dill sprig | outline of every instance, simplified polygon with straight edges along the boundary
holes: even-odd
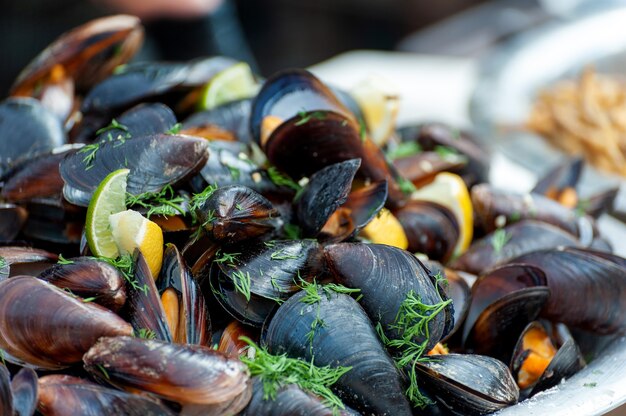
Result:
[[[190,206],[190,211],[194,212],[200,208],[200,207],[206,203],[206,202],[213,194],[218,188],[217,184],[209,185],[201,192],[193,195],[191,199]]]
[[[297,192],[303,188],[299,184],[294,181],[288,176],[280,171],[274,166],[270,166],[267,170],[268,178],[277,186],[285,186],[290,188]]]
[[[7,267],[8,264],[5,258],[1,256],[0,257],[0,269],[6,267]]]
[[[504,247],[508,242],[511,238],[511,236],[505,229],[499,228],[493,232],[493,236],[492,237],[491,242],[493,249],[496,254],[500,253]]]
[[[239,270],[232,273],[231,278],[234,285],[236,291],[243,295],[249,303],[251,297],[251,277],[249,272],[244,272]]]
[[[302,254],[303,253],[291,254],[285,251],[285,248],[281,248],[276,251],[272,253],[271,252],[270,259],[273,260],[279,260],[296,259],[301,258]]]
[[[238,259],[237,257],[242,253],[228,253],[222,252],[220,248],[216,253],[213,262],[218,263],[225,263],[229,266],[232,267],[236,267],[236,263],[238,263]]]
[[[73,264],[74,264],[74,261],[70,260],[64,258],[62,254],[59,254],[57,263],[62,265]]]
[[[99,135],[108,131],[117,129],[125,132],[128,133],[129,131],[128,127],[120,123],[114,118],[113,118],[110,124],[96,131],[96,136],[100,136]]]
[[[124,254],[115,259],[110,258],[106,257],[95,257],[98,259],[106,262],[117,268],[121,273],[126,281],[135,289],[144,292],[146,295],[149,289],[146,285],[140,286],[134,275],[134,262],[133,258],[131,254]]]
[[[298,112],[298,116],[301,118],[293,125],[298,126],[299,126],[303,125],[307,123],[312,119],[323,120],[326,118],[326,114],[324,112],[318,111],[308,112],[303,110],[303,111]]]
[[[387,337],[380,322],[376,325],[377,332],[385,346],[399,352],[393,357],[398,369],[408,372],[409,386],[406,391],[407,398],[412,402],[414,406],[422,408],[430,403],[429,399],[420,393],[417,382],[417,372],[416,367],[418,362],[426,360],[424,354],[428,352],[426,348],[429,342],[429,323],[451,303],[451,299],[431,305],[426,304],[411,290],[401,304],[392,325],[389,325],[389,329],[398,333],[400,337],[391,339]],[[424,338],[420,344],[416,342],[416,338]]]
[[[299,240],[301,237],[301,230],[299,226],[295,224],[288,223],[284,223],[283,228],[284,233],[286,238],[292,240]]]
[[[365,121],[363,118],[359,118],[359,136],[361,140],[362,143],[365,143],[367,135],[367,129]]]
[[[166,131],[166,134],[176,134],[180,132],[182,128],[182,123],[175,123],[170,129]]]
[[[387,153],[388,159],[392,161],[401,158],[409,157],[421,153],[422,149],[418,142],[412,141],[407,142],[402,142],[398,144],[395,148]]]
[[[412,182],[405,178],[399,178],[397,182],[398,182],[399,189],[406,195],[410,195],[417,190],[416,189],[416,188]]]
[[[83,146],[79,151],[78,149],[78,154],[85,154],[82,161],[86,165],[85,170],[91,169],[96,158],[96,154],[100,147],[100,143],[93,143]]]
[[[308,362],[298,359],[287,357],[287,354],[275,355],[271,354],[264,348],[260,347],[246,336],[238,338],[255,350],[254,359],[244,355],[240,358],[247,366],[252,376],[258,376],[263,384],[264,400],[275,399],[280,387],[293,384],[321,398],[324,404],[333,410],[334,414],[345,407],[340,398],[335,395],[330,388],[344,375],[352,369],[352,367],[332,366],[317,367],[314,363],[314,357]]]
[[[153,340],[156,339],[156,333],[152,330],[145,328],[140,328],[135,335],[136,337],[149,340]]]
[[[187,211],[182,207],[186,200],[183,196],[177,195],[171,185],[167,185],[161,190],[157,192],[146,192],[138,195],[134,195],[129,193],[126,194],[126,205],[130,207],[135,206],[140,206],[148,210],[145,216],[149,218],[153,215],[162,215],[166,216],[185,215]]]

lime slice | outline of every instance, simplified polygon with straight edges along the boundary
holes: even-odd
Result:
[[[117,258],[119,254],[118,248],[114,240],[109,221],[109,215],[126,210],[125,202],[127,182],[127,178],[129,173],[129,169],[120,169],[109,174],[98,186],[94,194],[88,207],[85,226],[87,242],[91,251],[94,255],[112,258]]]
[[[218,73],[207,83],[202,92],[198,105],[200,110],[208,110],[230,102],[252,97],[258,92],[259,87],[248,64],[244,62],[240,62]]]

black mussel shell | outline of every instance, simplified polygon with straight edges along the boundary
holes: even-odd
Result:
[[[531,191],[532,193],[541,194],[553,199],[558,199],[558,195],[565,189],[570,188],[576,188],[582,173],[584,165],[584,160],[581,156],[577,158],[569,159],[550,170],[540,179],[537,182]]]
[[[341,207],[350,209],[350,217],[352,218],[356,232],[360,231],[364,227],[377,216],[380,211],[384,206],[388,195],[387,181],[380,181],[358,189],[350,193],[346,201]]]
[[[299,197],[296,212],[298,223],[302,231],[302,237],[316,237],[333,212],[346,201],[355,175],[360,165],[360,159],[353,159],[325,167],[311,176],[308,183]]]
[[[529,220],[524,220],[499,229],[476,241],[459,257],[451,264],[452,268],[465,271],[476,275],[481,274],[494,267],[503,264],[516,257],[533,251],[561,246],[580,246],[579,241],[575,236],[559,228],[544,222]],[[502,238],[498,234],[504,233],[505,244],[501,245],[495,240]]]
[[[176,117],[171,109],[165,105],[160,103],[144,103],[136,106],[128,110],[115,119],[117,123],[113,123],[107,127],[100,129],[98,134],[94,141],[99,142],[111,141],[116,140],[120,135],[124,138],[129,138],[145,136],[163,133],[166,133],[176,125]]]
[[[133,394],[113,389],[99,385],[87,380],[67,375],[56,374],[43,376],[39,381],[40,394],[39,398],[38,411],[45,416],[76,415],[111,415],[146,416],[171,416],[175,414],[161,403],[144,395]]]
[[[429,201],[411,200],[401,208],[392,212],[401,224],[409,241],[408,251],[422,253],[426,255],[431,259],[444,263],[452,256],[460,235],[459,225],[455,216],[449,209],[439,204]]]
[[[459,415],[480,415],[491,413],[514,404],[519,400],[519,390],[508,368],[499,360],[486,356],[467,354],[432,355],[429,360],[417,363],[418,379],[431,396],[454,414]]]
[[[107,175],[116,170],[124,168],[131,169],[127,181],[127,192],[135,195],[146,192],[156,192],[168,185],[174,185],[188,178],[202,168],[208,157],[206,140],[186,136],[168,135],[151,135],[122,141],[118,140],[101,144],[95,150],[87,147],[67,156],[60,164],[61,175],[65,183],[63,192],[66,199],[75,205],[87,206],[97,186]],[[87,157],[93,154],[93,158]]]
[[[276,230],[281,224],[279,213],[267,199],[252,189],[238,185],[232,185],[219,188],[197,209],[197,215],[204,228],[212,239],[217,242],[228,245],[263,236]]]
[[[124,277],[116,267],[104,261],[86,257],[79,257],[62,264],[56,264],[39,274],[39,278],[84,299],[90,299],[99,304],[114,311],[119,311],[126,302],[126,290]]]
[[[179,314],[178,331],[172,333],[175,342],[187,344],[196,344],[210,346],[211,342],[211,322],[205,299],[198,285],[192,276],[176,246],[172,244],[167,244],[163,258],[163,264],[157,284],[161,293],[168,289],[174,289],[179,300]]]
[[[37,82],[44,80],[52,70],[55,65],[61,65],[76,81],[79,87],[85,89],[107,76],[119,65],[129,60],[139,48],[143,39],[143,28],[138,17],[126,15],[116,15],[93,20],[62,35],[37,56],[19,75],[12,87],[12,94],[22,94],[35,88]]]
[[[0,280],[4,279],[10,275],[29,274],[37,275],[42,271],[49,267],[50,263],[56,262],[58,258],[56,254],[43,250],[29,247],[13,246],[0,247],[0,256],[4,261],[0,266]]]
[[[11,383],[12,394],[13,398],[13,407],[16,416],[29,416],[33,415],[37,407],[38,393],[38,377],[34,370],[27,368],[22,368],[14,377]]]
[[[19,276],[0,282],[0,347],[12,356],[33,366],[48,369],[62,368],[80,361],[83,354],[102,336],[129,335],[133,332],[131,326],[109,310],[95,304],[71,296],[66,292],[37,278],[26,276]]]
[[[229,133],[238,141],[244,143],[250,143],[252,139],[249,128],[250,122],[251,100],[249,99],[226,103],[211,110],[199,112],[192,115],[183,122],[182,130],[201,127],[212,126]]]
[[[460,331],[469,311],[469,307],[471,302],[471,290],[466,280],[458,273],[454,270],[446,268],[433,261],[428,261],[423,263],[431,272],[431,274],[436,275],[440,273],[445,279],[441,284],[448,299],[452,299],[452,304],[454,308],[454,325],[447,335],[441,341],[451,347],[456,347],[460,342]]]
[[[355,243],[341,243],[325,247],[324,251],[326,262],[335,281],[348,287],[360,289],[362,296],[361,304],[372,321],[381,323],[387,337],[394,339],[402,337],[394,327],[399,310],[410,292],[423,303],[427,305],[435,305],[448,299],[445,295],[440,294],[434,278],[423,264],[409,252],[388,245]],[[442,308],[441,312],[428,323],[428,329],[414,340],[420,344],[428,339],[426,351],[432,349],[447,333],[453,327],[453,307],[451,302],[448,307]]]
[[[575,341],[571,334],[565,325],[561,324],[552,324],[545,326],[539,321],[532,321],[523,331],[515,347],[510,366],[514,378],[518,379],[520,371],[525,361],[532,352],[532,345],[529,350],[525,348],[524,337],[531,331],[539,332],[541,336],[549,338],[552,344],[556,349],[555,355],[551,358],[549,363],[539,378],[524,390],[522,392],[523,396],[528,397],[532,396],[537,393],[552,387],[560,383],[562,379],[570,377],[584,367],[585,362]]]
[[[0,364],[0,414],[9,416],[13,414],[13,399],[11,389],[11,385],[10,374],[8,370],[4,364]]]
[[[626,290],[624,290],[624,259],[614,255],[579,249],[565,248],[532,252],[512,260],[513,262],[531,265],[539,268],[545,273],[551,293],[550,297],[542,312],[542,317],[571,326],[602,334],[606,334],[622,331],[626,328]]]
[[[258,333],[248,326],[243,325],[238,321],[233,319],[224,329],[220,338],[217,350],[230,357],[236,358],[248,350],[249,344],[241,339],[243,337],[250,339],[257,343],[258,343]]]
[[[356,301],[346,294],[329,293],[319,290],[319,301],[314,303],[305,303],[302,299],[307,295],[305,291],[298,292],[281,305],[268,323],[262,340],[272,354],[286,353],[288,356],[314,362],[318,366],[334,366],[352,367],[350,371],[343,375],[332,388],[339,396],[345,404],[364,414],[389,415],[411,415],[411,408],[403,392],[401,375],[381,343],[372,324],[364,311]],[[324,324],[314,325],[321,320]]]
[[[56,116],[35,99],[29,98],[10,98],[0,103],[0,175],[4,175],[9,169],[18,163],[48,152],[57,147],[66,143],[67,139],[62,123]]]
[[[472,300],[466,321],[464,325],[463,336],[465,347],[473,352],[497,358],[505,362],[509,362],[515,343],[519,335],[528,323],[536,319],[550,296],[550,290],[547,286],[546,276],[540,269],[531,266],[514,264],[500,267],[491,271],[477,279],[472,288]]]
[[[210,414],[214,410],[218,414],[236,414],[245,407],[251,397],[251,385],[246,365],[237,359],[229,358],[219,352],[203,346],[191,345],[171,344],[159,341],[125,336],[121,337],[103,337],[83,356],[85,369],[102,380],[122,388],[134,390],[139,389],[182,404],[184,414],[187,406],[201,414]]]
[[[284,416],[332,416],[337,414],[343,416],[359,414],[349,409],[341,410],[335,413],[332,409],[328,407],[317,397],[300,389],[297,385],[292,384],[280,387],[276,393],[276,397],[272,399],[266,397],[263,388],[263,382],[258,378],[253,378],[253,390],[252,397],[248,405],[241,414],[241,416],[257,416],[261,415]]]
[[[438,173],[446,171],[456,173],[461,173],[461,169],[467,164],[467,159],[460,155],[451,153],[449,154],[440,154],[436,152],[427,151],[393,160],[393,164],[400,175],[410,181],[418,188],[431,182]]]
[[[23,207],[9,203],[0,203],[0,241],[10,242],[16,237],[26,222],[29,213]]]

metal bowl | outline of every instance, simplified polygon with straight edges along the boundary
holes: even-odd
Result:
[[[496,154],[502,154],[514,163],[524,167],[536,175],[541,175],[565,156],[536,135],[514,128],[522,126],[529,113],[533,99],[539,90],[562,78],[575,76],[584,67],[592,63],[599,72],[623,75],[626,71],[626,7],[598,11],[551,23],[520,35],[503,45],[482,63],[478,83],[470,104],[470,114],[478,134]],[[626,337],[600,337],[584,335],[579,338],[590,362],[586,368],[554,388],[498,413],[503,416],[518,415],[600,415],[626,402]],[[586,169],[582,182],[582,193],[618,184],[623,185],[616,205],[626,205],[626,181],[621,178]],[[626,255],[626,224],[606,216],[600,220],[601,230],[607,230],[618,254]]]

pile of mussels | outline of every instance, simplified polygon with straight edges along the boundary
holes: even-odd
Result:
[[[116,16],[93,21],[61,36],[29,64],[15,81],[10,97],[0,103],[0,239],[0,414],[91,415],[331,415],[487,414],[514,404],[569,377],[586,364],[571,332],[613,334],[626,328],[626,260],[611,253],[611,247],[599,234],[594,222],[616,195],[613,189],[571,205],[581,167],[579,160],[557,167],[527,195],[500,191],[485,183],[489,158],[470,135],[436,123],[394,130],[386,144],[375,143],[362,121],[362,111],[350,94],[328,86],[304,70],[285,70],[265,80],[256,96],[221,105],[208,111],[195,111],[200,90],[217,74],[237,62],[218,56],[184,63],[127,63],[142,42],[143,30],[136,17]],[[127,190],[135,208],[161,226],[166,243],[161,273],[153,277],[140,251],[124,260],[93,257],[84,240],[85,211],[98,185],[109,173],[122,168],[130,169]],[[464,253],[455,252],[463,227],[457,215],[444,205],[417,198],[414,192],[445,170],[461,176],[470,190],[474,214],[473,243]],[[391,230],[361,232],[383,212],[396,218],[407,240],[406,249],[380,244]],[[408,146],[421,149],[390,160],[390,151]]]

